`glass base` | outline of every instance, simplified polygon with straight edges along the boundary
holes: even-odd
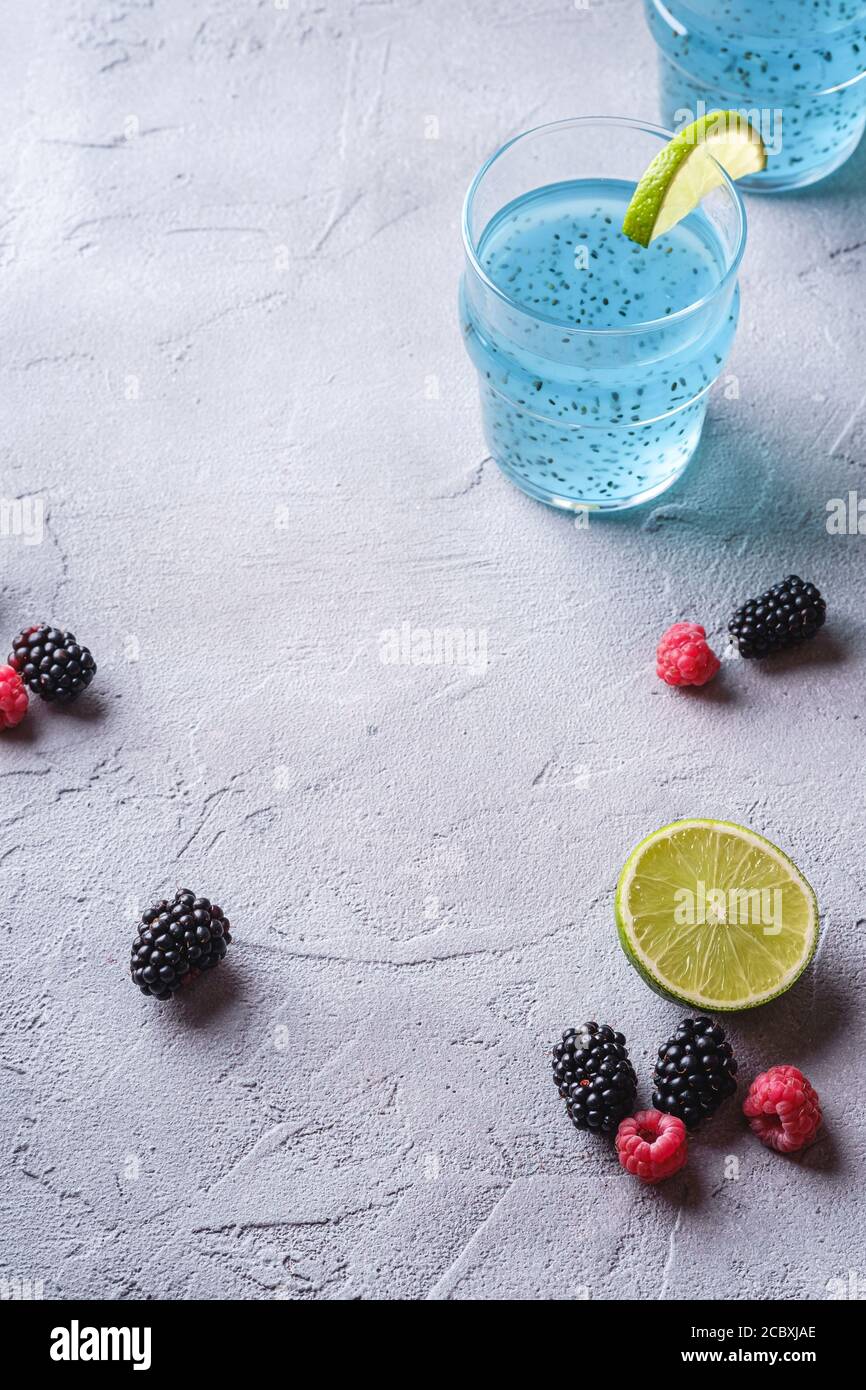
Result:
[[[853,154],[860,142],[866,123],[865,117],[851,138],[822,163],[805,169],[800,172],[790,169],[778,175],[772,173],[772,162],[769,170],[757,175],[742,177],[737,183],[738,188],[745,192],[757,194],[772,194],[789,192],[808,187],[826,179],[843,165]]]
[[[585,501],[555,493],[519,474],[494,454],[493,459],[504,476],[520,490],[530,497],[560,511],[596,513],[620,512],[641,506],[663,494],[682,477],[694,456],[696,446],[686,459],[672,473],[641,492],[627,497],[619,497],[604,501],[592,500]]]

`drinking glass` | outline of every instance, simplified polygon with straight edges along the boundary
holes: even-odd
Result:
[[[637,180],[671,133],[656,126],[617,118],[578,118],[536,128],[511,140],[485,162],[467,191],[463,219],[465,266],[459,297],[464,338],[479,379],[483,426],[489,451],[504,474],[527,494],[559,508],[607,511],[631,507],[660,495],[684,472],[698,444],[707,408],[708,392],[723,368],[733,340],[739,309],[737,274],[745,243],[746,225],[742,201],[727,176],[700,206],[646,249],[625,238],[619,229]]]
[[[768,150],[768,169],[739,181],[749,191],[781,192],[814,183],[834,171],[852,155],[866,126],[866,0],[692,0],[643,0],[647,22],[658,47],[661,119],[676,130],[710,110],[739,109],[760,129]]]

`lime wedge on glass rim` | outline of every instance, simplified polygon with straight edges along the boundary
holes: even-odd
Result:
[[[616,890],[615,911],[620,943],[630,962],[656,992],[702,1010],[729,1011],[752,1008],[782,994],[798,979],[813,957],[818,940],[819,914],[814,891],[790,859],[772,843],[743,826],[715,820],[689,819],[660,828],[637,845],[623,867]]]
[[[625,214],[622,230],[627,237],[645,247],[684,218],[713,189],[724,182],[723,170],[732,180],[760,172],[766,168],[767,154],[760,132],[738,111],[715,111],[706,114],[680,131],[655,157],[639,181]]]

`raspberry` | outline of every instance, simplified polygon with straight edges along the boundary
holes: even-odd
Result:
[[[720,661],[707,643],[705,629],[699,624],[680,622],[674,624],[664,633],[657,648],[656,667],[657,675],[669,685],[678,686],[686,685],[703,686],[719,671]]]
[[[686,1163],[688,1149],[686,1129],[682,1120],[672,1115],[664,1114],[657,1110],[646,1110],[625,1119],[619,1125],[615,1141],[621,1165],[629,1172],[648,1183],[655,1183],[671,1177]]]
[[[750,1128],[764,1144],[778,1152],[787,1153],[798,1151],[813,1141],[823,1120],[817,1093],[798,1068],[788,1065],[777,1065],[756,1077],[752,1083],[743,1106],[743,1111],[749,1121]]]
[[[28,709],[29,699],[26,688],[17,672],[9,666],[3,665],[0,668],[0,730],[13,727],[22,721]]]

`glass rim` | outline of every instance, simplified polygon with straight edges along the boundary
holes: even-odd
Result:
[[[736,276],[744,253],[747,230],[746,212],[742,197],[723,167],[719,165],[723,183],[731,197],[738,217],[737,243],[729,264],[717,284],[697,300],[667,316],[624,326],[603,328],[572,326],[550,315],[532,310],[498,286],[487,274],[479,260],[470,226],[470,219],[475,199],[484,178],[496,162],[515,145],[531,136],[548,134],[577,127],[614,126],[640,131],[667,141],[674,139],[674,133],[661,126],[633,118],[609,116],[579,116],[541,124],[518,133],[499,147],[483,162],[471,182],[464,198],[461,220],[462,239],[466,256],[473,271],[490,291],[510,307],[530,317],[549,324],[564,333],[597,337],[608,336],[612,337],[653,331],[683,320],[708,305],[722,293]]]

